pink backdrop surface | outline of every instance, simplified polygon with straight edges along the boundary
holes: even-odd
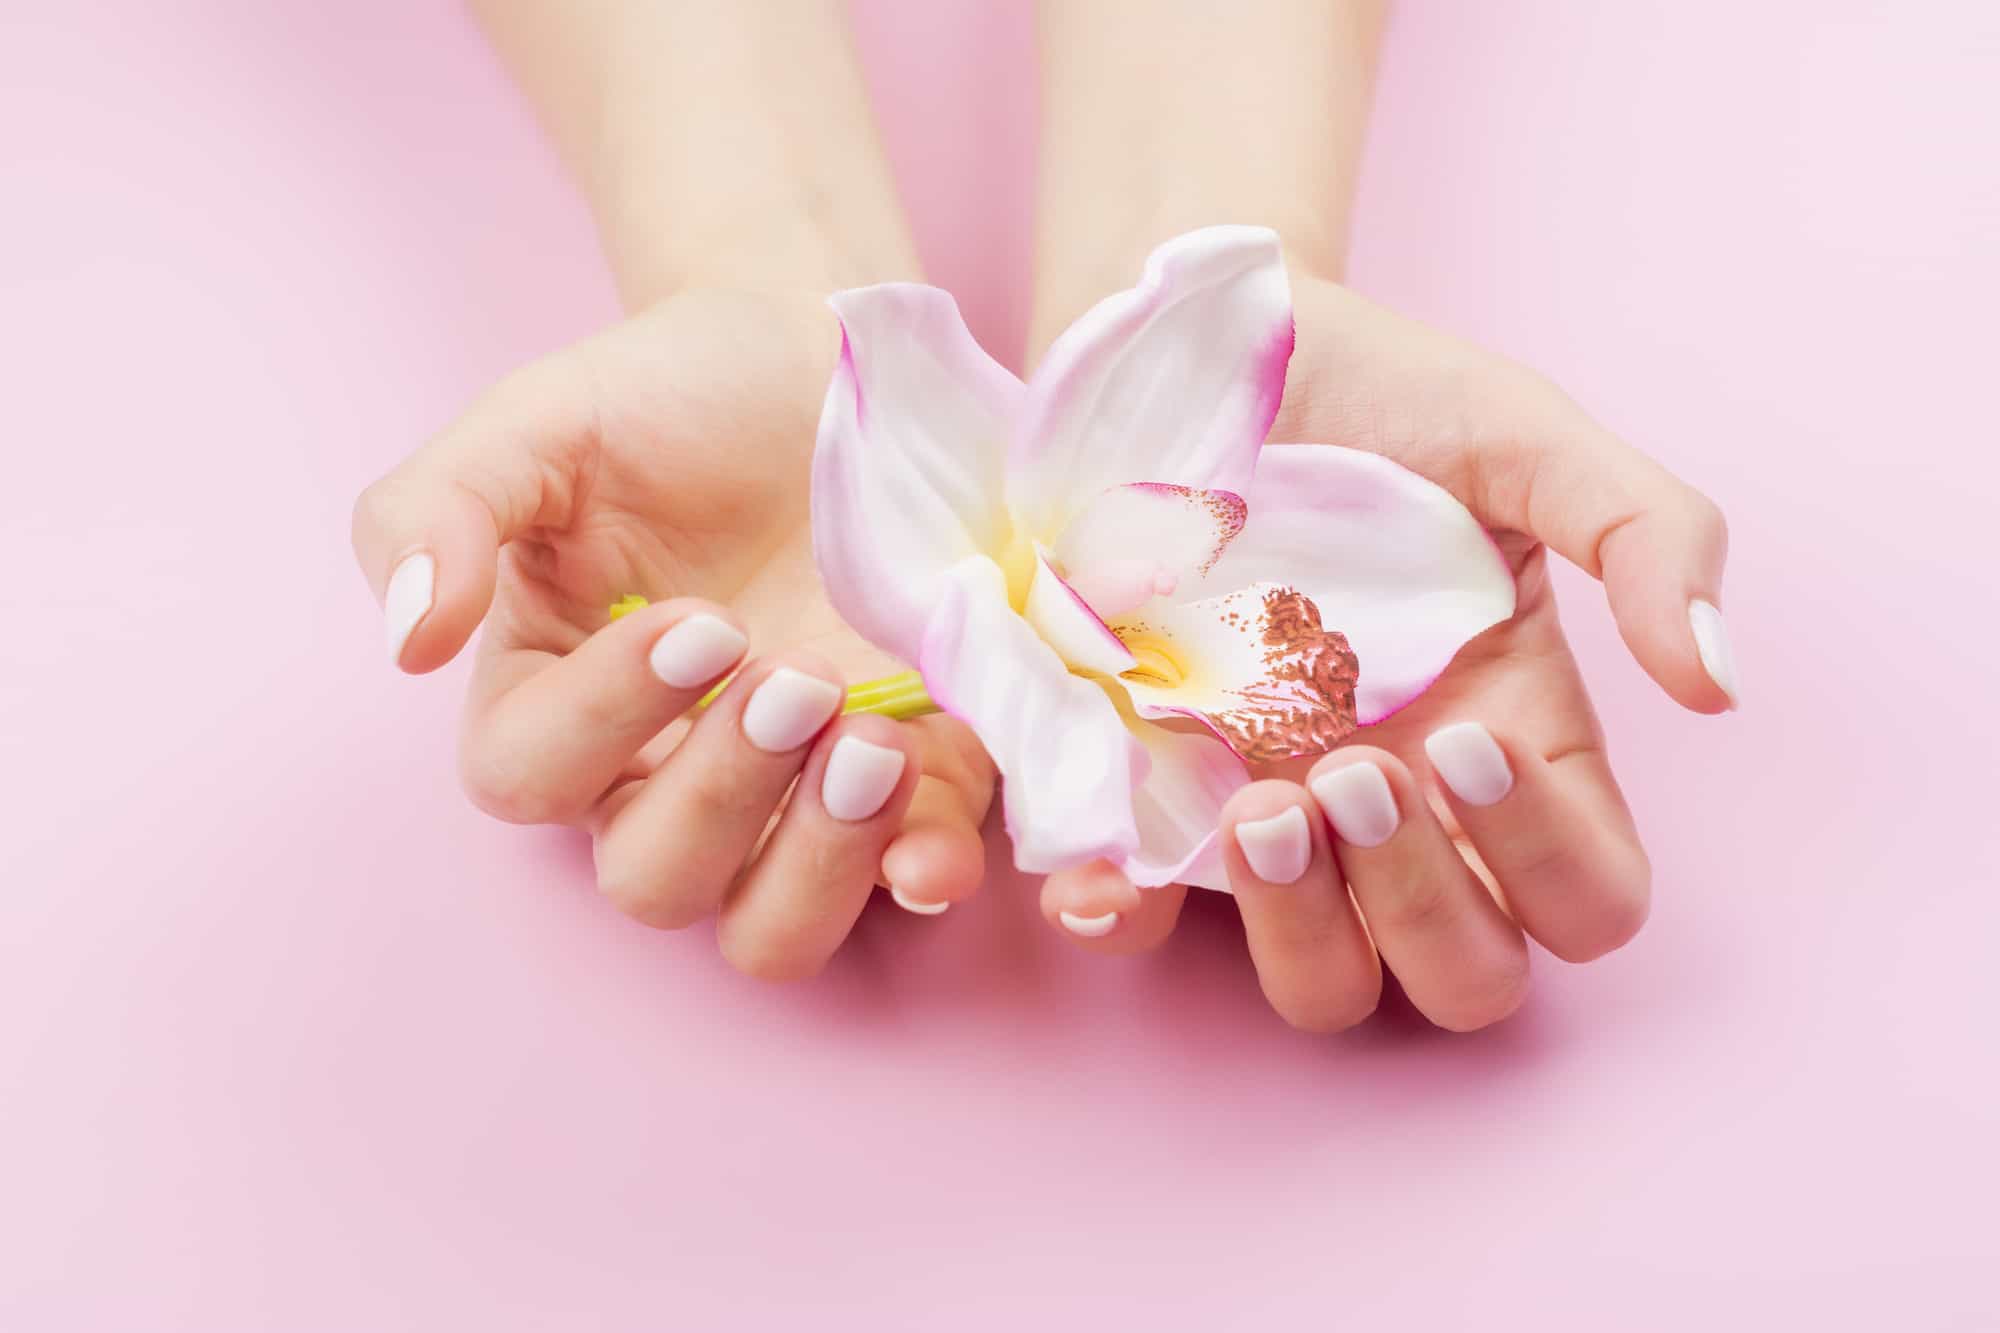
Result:
[[[1726,505],[1736,538],[1728,595],[1748,707],[1714,721],[1677,712],[1624,656],[1594,587],[1569,577],[1566,606],[1657,864],[1655,919],[1631,948],[1584,969],[1537,958],[1537,994],[1517,1020],[1471,1038],[1432,1032],[1403,1005],[1336,1040],[1292,1035],[1263,1010],[1227,901],[1205,900],[1156,956],[1093,961],[1049,936],[1013,875],[939,921],[876,908],[823,979],[769,990],[730,974],[705,930],[661,936],[625,923],[593,896],[577,840],[485,822],[459,798],[450,761],[460,671],[400,680],[383,664],[375,610],[344,550],[349,497],[505,368],[614,316],[586,217],[468,24],[444,5],[15,5],[0,23],[0,365],[6,390],[0,669],[0,1328],[45,1331],[760,1328],[1995,1328],[2000,872],[1995,830],[1994,362],[2000,11],[1989,5],[1409,3],[1390,37],[1352,278],[1367,293],[1534,361]],[[1032,140],[1032,31],[1022,6],[871,2],[861,20],[889,140],[933,270],[998,348],[1021,334]]]

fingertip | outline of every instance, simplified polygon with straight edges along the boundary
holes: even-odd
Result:
[[[1638,663],[1672,699],[1689,710],[1710,715],[1733,710],[1740,704],[1739,684],[1730,639],[1718,605],[1726,541],[1720,515],[1706,499],[1690,492],[1693,498],[1676,513],[1650,511],[1608,533],[1600,547],[1603,583],[1622,638]]]
[[[498,543],[490,516],[470,496],[430,508],[420,535],[389,545],[394,518],[370,517],[366,535],[357,533],[357,552],[368,546],[382,546],[386,553],[378,559],[385,647],[392,663],[407,674],[423,674],[438,669],[456,656],[479,626],[491,604],[496,580]],[[375,503],[392,508],[398,502],[387,500]]]
[[[1173,884],[1139,889],[1114,864],[1098,861],[1051,874],[1044,882],[1039,903],[1045,920],[1066,938],[1092,952],[1111,954],[1135,953],[1157,946],[1171,934],[1185,899],[1186,885]]]
[[[1320,818],[1317,805],[1297,783],[1276,779],[1264,779],[1236,791],[1225,804],[1218,820],[1233,891],[1256,891],[1268,885],[1289,886],[1304,877],[1314,854],[1313,826]]]
[[[673,689],[686,690],[712,685],[740,665],[749,651],[749,637],[739,618],[726,607],[698,598],[676,598],[644,607],[614,619],[601,633],[630,635],[645,643],[646,664],[652,675]]]
[[[983,878],[985,866],[984,846],[977,831],[967,823],[929,822],[905,829],[886,848],[881,859],[880,880],[901,907],[931,915],[975,895]]]

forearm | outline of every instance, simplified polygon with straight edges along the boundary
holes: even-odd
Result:
[[[873,123],[840,0],[763,0],[738,5],[677,0],[472,0],[475,13],[534,105],[589,199],[625,303],[636,308],[689,285],[829,288],[917,276],[915,255]]]
[[[1163,239],[1196,227],[1224,222],[1270,225],[1282,235],[1293,267],[1336,277],[1344,262],[1349,212],[1385,5],[1378,0],[1241,0],[1225,5],[1203,0],[1043,0],[1040,16],[1043,76],[1043,139],[1038,212],[1038,265],[1032,346],[1038,351],[1080,311],[1109,291],[1127,284],[1146,252]]]

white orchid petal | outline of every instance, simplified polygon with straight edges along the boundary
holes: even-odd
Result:
[[[1140,482],[1110,488],[1092,499],[1070,520],[1054,546],[1055,556],[1071,584],[1102,615],[1116,618],[1158,596],[1172,596],[1183,579],[1206,573],[1244,526],[1247,508],[1241,496],[1226,490],[1200,490],[1157,482]]]
[[[947,573],[918,661],[932,700],[973,729],[1001,774],[1006,822],[1019,869],[1042,874],[1100,858],[1119,860],[1139,844],[1131,797],[1136,771],[1143,771],[1144,755],[1102,687],[1069,672],[1055,653],[1008,604],[1004,576],[992,560],[974,556]]]
[[[1057,338],[1029,385],[1024,423],[1009,458],[1009,502],[1037,539],[1049,540],[1087,503],[1110,487],[1140,480],[1242,492],[1277,410],[1293,343],[1292,307],[1277,236],[1265,228],[1222,225],[1191,232],[1161,245],[1149,256],[1140,285],[1100,302]]]
[[[1140,845],[1119,862],[1121,870],[1138,886],[1145,887],[1182,883],[1228,892],[1229,887],[1220,844],[1219,823],[1222,807],[1233,793],[1251,780],[1243,762],[1225,745],[1205,734],[1175,731],[1142,722],[1134,730],[1151,760],[1146,776],[1132,798]]]
[[[1137,713],[1144,718],[1183,716],[1201,721],[1242,758],[1258,764],[1326,752],[1355,730],[1356,658],[1343,636],[1323,626],[1315,606],[1294,589],[1277,584],[1261,584],[1213,598],[1148,608],[1139,615],[1116,622],[1114,629],[1139,658],[1140,668],[1122,677]]]
[[[1364,725],[1380,720],[1421,694],[1470,638],[1513,615],[1516,589],[1511,569],[1489,536],[1467,510],[1443,488],[1377,455],[1326,445],[1272,445],[1265,448],[1246,499],[1251,513],[1245,529],[1207,574],[1182,586],[1182,596],[1202,599],[1261,583],[1293,586],[1317,606],[1323,627],[1343,635],[1359,660],[1356,720]]]
[[[1038,556],[1023,613],[1025,619],[1068,667],[1115,676],[1135,665],[1135,658],[1087,602],[1056,573],[1045,556]]]
[[[1002,482],[1005,446],[1017,428],[1025,390],[1018,379],[987,356],[968,332],[949,293],[915,284],[892,284],[839,293],[830,300],[844,329],[840,360],[823,407],[812,471],[812,523],[815,557],[830,600],[842,617],[866,639],[907,661],[914,661],[944,573],[970,554],[998,549],[1009,533]]]

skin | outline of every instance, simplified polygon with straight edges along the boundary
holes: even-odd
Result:
[[[1052,1],[1041,8],[1045,122],[1071,128],[1045,142],[1040,187],[1041,271],[1034,336],[1040,348],[1165,238],[1205,221],[1262,222],[1285,240],[1298,339],[1272,440],[1334,443],[1381,453],[1449,489],[1494,533],[1517,578],[1517,615],[1471,642],[1420,700],[1308,766],[1295,764],[1235,794],[1222,816],[1229,874],[1263,990],[1276,1011],[1296,1027],[1327,1032],[1353,1025],[1375,1009],[1385,966],[1433,1023],[1464,1031],[1513,1013],[1527,992],[1529,938],[1569,962],[1592,959],[1627,942],[1645,922],[1649,863],[1608,761],[1604,737],[1559,621],[1546,566],[1550,549],[1602,579],[1623,637],[1639,663],[1682,706],[1714,714],[1733,702],[1702,668],[1687,615],[1692,599],[1719,604],[1727,531],[1715,505],[1606,430],[1540,374],[1376,306],[1339,284],[1355,171],[1382,7],[1255,0],[1223,10],[1191,0],[1099,0],[1080,6]],[[1048,877],[1041,898],[1046,919],[1118,917],[1108,932],[1070,937],[1092,952],[1132,953],[1169,937],[1187,894],[1178,887],[1140,891],[1102,863]],[[1439,727],[1468,720],[1485,724],[1507,757],[1514,785],[1492,806],[1468,806],[1434,777],[1422,742]],[[1311,792],[1312,778],[1353,762],[1374,762],[1390,784],[1402,821],[1378,848],[1343,843]],[[1269,885],[1252,874],[1233,836],[1236,824],[1280,814],[1289,803],[1309,813],[1314,854],[1297,883]]]
[[[918,904],[950,904],[977,891],[994,770],[967,730],[948,719],[841,718],[786,756],[757,751],[739,726],[748,691],[779,665],[847,683],[897,670],[834,617],[815,579],[807,530],[807,463],[838,340],[826,292],[920,275],[867,109],[840,5],[824,0],[721,6],[671,0],[595,0],[563,6],[487,0],[474,6],[589,196],[630,318],[510,376],[356,502],[353,547],[378,599],[401,560],[424,551],[437,561],[436,597],[397,657],[403,671],[428,672],[454,657],[484,622],[464,720],[462,780],[478,806],[511,822],[575,824],[593,834],[600,889],[635,920],[670,929],[713,918],[723,953],[745,972],[778,980],[811,975],[834,953],[878,884]],[[1043,9],[1045,137],[1034,350],[1098,297],[1130,284],[1153,244],[1215,221],[1265,223],[1285,240],[1300,335],[1274,439],[1341,443],[1385,454],[1450,488],[1498,537],[1519,583],[1519,614],[1468,646],[1423,699],[1312,766],[1375,762],[1395,792],[1403,824],[1380,848],[1344,846],[1294,767],[1240,791],[1224,813],[1225,846],[1251,955],[1274,1009],[1303,1029],[1338,1030],[1373,1010],[1385,965],[1433,1021],[1464,1030],[1504,1018],[1524,993],[1528,937],[1567,959],[1590,958],[1627,940],[1645,918],[1646,864],[1548,590],[1547,549],[1601,576],[1634,656],[1684,706],[1712,713],[1730,702],[1700,668],[1687,624],[1689,598],[1718,602],[1725,536],[1714,506],[1598,426],[1541,376],[1369,304],[1338,283],[1380,7],[1263,0],[1228,7],[1132,0],[1051,3]],[[1050,923],[1088,950],[1128,953],[1171,934],[1185,889],[1136,890],[1108,865],[1050,876],[1041,898]],[[703,612],[730,621],[751,641],[737,681],[707,710],[650,672],[648,650],[679,619]],[[1440,724],[1485,721],[1510,759],[1515,785],[1495,806],[1466,808],[1432,783],[1421,742]],[[852,824],[833,819],[819,802],[819,777],[834,742],[849,733],[905,753],[904,776],[880,812]],[[1256,882],[1234,843],[1233,828],[1290,804],[1311,815],[1313,860],[1294,885]],[[635,590],[655,603],[607,625],[605,606]],[[1095,938],[1064,926],[1062,915],[1117,918]]]
[[[951,903],[975,893],[985,866],[979,829],[994,796],[993,768],[968,730],[941,715],[899,725],[872,716],[839,719],[787,756],[757,751],[736,722],[750,685],[781,664],[839,684],[902,669],[848,631],[825,604],[809,549],[807,472],[817,418],[839,345],[826,294],[847,286],[921,277],[866,105],[840,4],[795,0],[741,6],[605,0],[563,6],[484,0],[476,9],[590,198],[629,319],[511,375],[356,502],[355,556],[380,599],[398,563],[420,550],[437,560],[436,599],[397,657],[403,671],[429,672],[456,656],[483,621],[461,740],[462,781],[477,806],[508,822],[573,824],[593,835],[600,890],[637,921],[668,929],[714,918],[722,952],[747,974],[783,980],[815,973],[840,945],[878,883],[919,904]],[[709,710],[691,709],[707,685],[676,690],[648,669],[650,647],[683,616],[706,612],[736,625],[751,642],[738,682]],[[904,751],[904,778],[878,815],[852,824],[832,819],[819,802],[819,776],[832,745],[846,733]],[[607,605],[633,591],[655,603],[607,625]]]

